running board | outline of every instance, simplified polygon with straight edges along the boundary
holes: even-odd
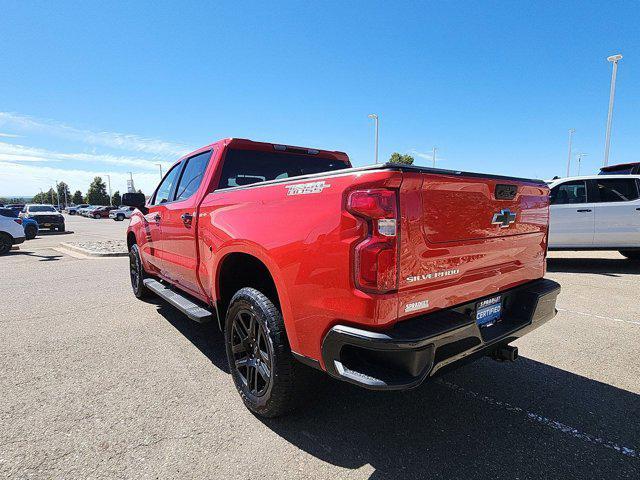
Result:
[[[199,323],[205,323],[210,321],[213,317],[212,312],[198,305],[188,298],[185,294],[179,293],[171,289],[154,279],[148,278],[143,281],[146,288],[153,292],[176,308],[182,312],[190,319]]]

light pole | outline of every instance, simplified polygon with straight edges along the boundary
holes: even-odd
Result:
[[[436,162],[436,155],[437,147],[434,146],[433,148],[432,157],[432,167],[435,168]]]
[[[160,174],[160,179],[161,181],[163,177],[162,164],[160,163],[155,164],[159,166]]]
[[[572,142],[573,134],[575,133],[575,129],[571,128],[573,129],[569,129],[569,131],[568,156],[567,171],[566,176],[569,177],[570,175],[571,153],[572,155]]]
[[[377,114],[370,114],[369,113],[368,118],[374,119],[375,125],[375,162],[377,165],[378,161],[378,141],[379,119]]]
[[[580,174],[581,161],[583,157],[588,156],[588,154],[586,153],[580,153],[577,155],[578,163],[578,177]]]
[[[613,64],[611,81],[610,94],[605,141],[604,166],[608,166],[608,161],[610,146],[610,142],[612,119],[614,100],[616,79],[618,63],[622,58],[622,54],[617,54],[608,57],[607,60]]]
[[[110,179],[110,175],[108,174],[106,174],[106,175],[108,179],[109,198],[110,205],[112,206],[112,195]]]
[[[55,181],[56,187],[56,192],[57,202],[58,210],[60,207],[60,203],[59,188],[59,184],[56,179]]]

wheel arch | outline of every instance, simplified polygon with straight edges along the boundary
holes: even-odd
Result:
[[[244,287],[253,287],[265,294],[281,311],[290,340],[293,340],[290,335],[292,327],[291,312],[285,285],[278,267],[271,260],[266,253],[256,249],[252,249],[237,245],[222,252],[214,270],[214,276],[212,284],[214,290],[213,295],[218,313],[219,326],[222,330],[229,302],[236,291]]]

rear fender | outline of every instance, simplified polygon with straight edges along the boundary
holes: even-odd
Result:
[[[296,336],[292,310],[286,285],[284,281],[279,267],[271,258],[266,249],[259,245],[253,242],[245,240],[237,240],[226,244],[217,251],[210,269],[212,276],[210,283],[213,287],[212,297],[215,304],[221,296],[221,288],[219,280],[221,268],[226,257],[231,254],[238,253],[246,254],[255,258],[264,264],[271,276],[276,287],[276,291],[287,333],[292,349],[296,350],[298,341]],[[219,318],[222,322],[226,313],[222,311],[218,311]]]

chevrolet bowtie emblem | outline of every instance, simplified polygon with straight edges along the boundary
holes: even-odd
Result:
[[[503,209],[498,213],[494,213],[492,220],[492,224],[496,225],[500,225],[501,228],[507,228],[510,224],[514,223],[516,218],[516,214],[511,212],[509,209]]]

